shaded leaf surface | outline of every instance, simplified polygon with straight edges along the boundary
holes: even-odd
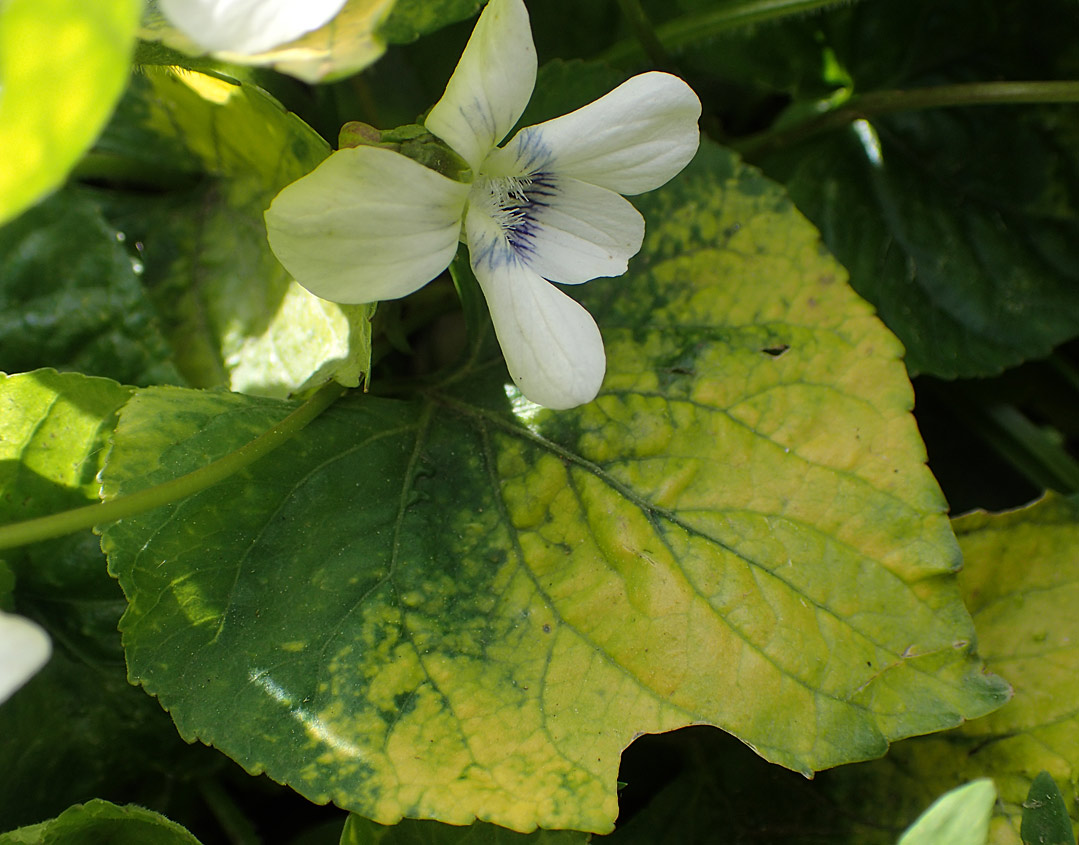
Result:
[[[88,532],[3,552],[19,579],[1,565],[0,605],[32,617],[49,631],[54,653],[45,668],[0,708],[0,818],[0,830],[34,822],[60,813],[72,803],[98,797],[132,798],[157,796],[192,767],[206,767],[176,735],[166,715],[127,679],[117,624],[126,604],[116,582],[109,578],[97,538]],[[97,501],[96,473],[102,462],[119,407],[129,398],[130,390],[108,380],[46,370],[0,378],[0,524],[41,516]]]
[[[327,81],[359,71],[375,62],[385,50],[385,44],[377,31],[396,0],[350,0],[335,18],[326,25],[291,42],[256,55],[235,54],[225,51],[214,53],[215,57],[227,62],[267,66],[310,83]],[[149,41],[159,41],[174,49],[196,55],[203,51],[185,35],[173,27],[158,9],[156,0],[149,0],[139,35]]]
[[[199,845],[198,840],[181,826],[157,813],[134,805],[120,806],[101,800],[93,800],[84,804],[71,807],[52,820],[6,834],[0,834],[0,845],[87,845],[91,843],[108,843],[112,845]]]
[[[108,225],[94,202],[83,193],[68,189],[40,204],[0,230],[0,371],[21,372],[49,366],[75,370],[132,384],[175,383],[180,377],[168,361],[169,350],[158,328],[154,309],[139,281],[135,260],[120,239],[124,236]]]
[[[0,113],[0,224],[12,218],[46,193],[57,188],[103,127],[126,84],[140,7],[138,0],[102,0],[91,5],[77,0],[9,0],[0,7],[0,78],[3,84]]]
[[[97,472],[103,464],[108,438],[116,424],[118,410],[130,397],[130,389],[105,379],[42,370],[11,376],[0,375],[0,525],[60,512],[98,501]],[[96,539],[89,531],[3,552],[18,582],[17,607],[47,628],[59,646],[71,648],[84,657],[119,664],[123,659],[117,639],[116,624],[124,607],[123,596],[105,576],[104,565]]]
[[[624,755],[620,777],[627,782],[621,798],[630,804],[643,803],[630,818],[620,818],[617,831],[593,842],[614,845],[747,845],[776,842],[794,845],[837,845],[848,842],[863,845],[894,845],[901,827],[880,839],[873,838],[879,832],[872,816],[862,822],[860,808],[847,805],[844,812],[822,795],[821,783],[858,767],[846,767],[823,773],[812,781],[765,762],[742,744],[714,729],[693,727],[662,735],[637,738]]]
[[[486,0],[397,0],[387,18],[379,29],[378,34],[391,44],[401,44],[411,42],[422,36],[453,23],[477,14]]]
[[[17,593],[18,601],[50,628],[55,650],[49,664],[0,708],[0,780],[0,830],[36,822],[62,812],[70,804],[98,797],[145,802],[161,801],[163,795],[175,795],[181,784],[210,774],[224,761],[208,749],[192,748],[180,739],[167,715],[144,693],[127,682],[116,626],[121,611],[122,595],[112,601],[111,639],[106,641],[101,632],[82,631],[79,638],[55,622],[70,598],[51,605],[30,590]],[[99,552],[97,575],[107,580],[103,559]],[[89,567],[94,561],[88,558],[81,561]]]
[[[708,146],[676,184],[640,202],[651,228],[631,275],[585,286],[608,345],[608,376],[599,400],[572,412],[546,413],[507,389],[503,361],[483,356],[456,380],[404,402],[360,395],[338,404],[271,457],[190,500],[106,528],[103,546],[131,604],[122,624],[131,677],[159,697],[186,738],[199,738],[319,801],[332,800],[384,824],[406,816],[468,824],[476,816],[523,832],[539,826],[605,831],[615,818],[618,754],[636,734],[713,723],[737,735],[767,758],[805,772],[882,754],[892,738],[941,729],[998,707],[1007,689],[981,669],[954,577],[958,552],[910,415],[911,393],[895,341],[844,283],[841,271],[777,187]],[[107,496],[123,495],[194,468],[245,443],[292,408],[272,400],[164,388],[141,391],[125,408],[103,479]]]
[[[947,378],[990,375],[1029,359],[1044,356],[1056,345],[1079,334],[1079,159],[1076,154],[1079,125],[1072,107],[982,106],[975,108],[930,109],[874,118],[860,129],[833,132],[762,159],[767,172],[787,184],[793,198],[821,230],[824,241],[850,271],[854,287],[877,306],[883,318],[905,344],[909,369]],[[976,2],[943,7],[935,3],[885,1],[871,5],[860,4],[825,17],[814,35],[822,45],[821,66],[830,67],[834,84],[846,77],[849,95],[891,88],[911,89],[957,82],[1073,78],[1079,63],[1068,33],[1079,21],[1075,4],[1054,0],[1035,7],[1019,2]],[[867,136],[876,134],[879,148]]]
[[[1079,242],[1079,220],[1072,204],[1053,195],[1063,186],[1052,172],[1068,156],[1076,127],[1061,131],[1066,114],[1016,115],[1012,109],[1000,108],[988,115],[970,110],[923,114],[906,118],[882,118],[872,123],[880,141],[880,166],[854,131],[829,136],[799,147],[795,155],[768,159],[769,171],[786,182],[796,203],[821,226],[823,237],[851,272],[858,290],[871,299],[906,345],[910,369],[949,378],[989,375],[1049,352],[1054,346],[1079,334],[1079,256],[1071,246]],[[1028,194],[1040,184],[1046,195],[1031,199],[1029,208],[1017,207],[1018,194],[988,196],[962,181],[973,176],[967,163],[997,159],[1000,172],[1020,170],[1015,182]],[[1000,139],[1013,139],[1011,155],[1000,153]],[[945,161],[940,149],[952,150],[957,158]],[[992,142],[998,150],[970,150]]]
[[[315,167],[329,152],[329,146],[312,130],[257,87],[174,68],[148,68],[133,79],[132,90],[121,107],[121,116],[101,145],[111,154],[145,161],[145,148],[153,149],[182,174],[196,166],[206,176],[192,187],[148,198],[142,192],[106,195],[114,224],[144,246],[145,281],[165,318],[179,368],[190,383],[199,386],[229,385],[234,390],[282,397],[332,378],[354,387],[369,366],[371,306],[341,306],[316,298],[291,280],[268,249],[262,213],[279,190]]]

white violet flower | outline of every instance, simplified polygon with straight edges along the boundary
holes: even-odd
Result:
[[[255,55],[292,41],[324,25],[334,18],[347,0],[160,0],[160,9],[170,22],[202,48],[208,51]]]
[[[345,304],[400,298],[427,284],[450,264],[460,239],[467,243],[472,268],[483,291],[511,377],[529,401],[563,410],[591,401],[597,394],[607,367],[599,328],[585,309],[549,282],[572,284],[623,273],[643,242],[644,220],[624,196],[656,189],[681,171],[698,150],[700,102],[688,85],[670,74],[652,72],[635,76],[602,98],[570,114],[519,131],[503,148],[498,146],[524,112],[536,81],[537,61],[524,0],[491,0],[484,10],[443,95],[427,116],[424,127],[458,153],[472,167],[472,184],[455,181],[392,150],[365,145],[336,151],[307,176],[282,190],[265,215],[270,247],[298,282],[319,297]]]
[[[0,611],[0,702],[5,701],[46,663],[51,653],[51,645],[48,635],[35,623],[21,616]]]

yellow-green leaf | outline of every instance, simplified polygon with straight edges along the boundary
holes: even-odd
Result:
[[[213,54],[219,59],[237,64],[268,66],[311,83],[327,81],[359,71],[375,62],[385,52],[385,43],[377,31],[393,7],[396,0],[350,0],[335,18],[326,25],[291,42],[262,53],[254,55],[220,52]],[[156,0],[149,1],[139,36],[150,41],[160,41],[170,47],[192,54],[204,52],[181,32],[171,25],[158,10]]]
[[[1004,514],[973,513],[953,520],[965,560],[959,583],[975,622],[979,648],[988,666],[1013,684],[1014,699],[994,713],[949,732],[898,744],[882,762],[865,767],[856,778],[868,793],[877,794],[863,802],[871,808],[875,799],[901,816],[903,809],[974,777],[993,777],[999,791],[998,812],[992,822],[990,840],[994,845],[1019,845],[1022,807],[1036,775],[1043,769],[1060,782],[1074,783],[1079,775],[1079,630],[1079,580],[1079,499],[1050,496],[1025,508]],[[1074,792],[1069,790],[1068,809],[1073,819],[1079,818]]]
[[[989,821],[996,795],[992,779],[984,778],[954,789],[937,799],[900,838],[898,845],[985,845],[989,831]]]
[[[98,485],[96,474],[104,462],[107,440],[115,423],[118,409],[130,396],[130,390],[110,380],[45,369],[11,376],[0,373],[0,523],[14,522],[97,501]]]
[[[82,804],[77,804],[67,809],[56,818],[6,833],[0,833],[0,845],[92,845],[97,842],[112,845],[200,845],[199,841],[182,826],[155,812],[135,805],[119,806],[98,798]]]
[[[774,761],[804,773],[882,754],[892,739],[951,727],[1000,706],[1008,691],[982,669],[955,579],[959,553],[910,412],[912,397],[897,343],[850,288],[810,227],[776,186],[708,144],[680,180],[639,202],[650,230],[630,275],[581,288],[605,333],[608,379],[595,403],[561,414],[530,405],[511,389],[500,356],[485,358],[442,386],[419,390],[409,401],[356,395],[337,405],[263,462],[199,496],[105,529],[104,547],[131,605],[121,624],[131,677],[161,699],[185,737],[201,739],[319,801],[331,800],[383,824],[408,816],[463,824],[479,817],[524,832],[538,826],[607,832],[614,823],[619,753],[636,735],[700,723],[721,726]],[[175,389],[148,389],[126,405],[102,479],[107,497],[131,494],[232,450],[288,413],[289,403]]]
[[[103,127],[126,84],[141,4],[138,0],[96,0],[90,4],[80,0],[6,0],[0,4],[0,208],[0,225],[60,185]]]
[[[996,713],[965,727],[964,735],[981,743],[965,762],[967,770],[974,768],[995,778],[1016,843],[1023,802],[1037,773],[1043,769],[1062,782],[1074,782],[1079,775],[1079,618],[1079,500],[1051,496],[1027,508],[998,516],[977,512],[954,521],[967,564],[960,579],[987,663],[1013,684],[1015,699]],[[1073,795],[1068,807],[1073,818],[1079,816]],[[996,841],[1009,841],[1002,833]]]

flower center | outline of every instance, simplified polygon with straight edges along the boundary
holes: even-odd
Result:
[[[533,250],[533,240],[537,227],[536,216],[540,209],[547,207],[555,192],[554,181],[547,173],[539,172],[523,177],[483,177],[474,184],[471,202],[480,203],[502,231],[511,247],[519,254],[530,254]]]

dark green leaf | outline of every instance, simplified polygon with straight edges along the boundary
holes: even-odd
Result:
[[[1036,776],[1024,801],[1020,834],[1025,845],[1075,845],[1076,841],[1064,799],[1056,782],[1048,772],[1043,770]]]
[[[793,198],[821,230],[825,242],[851,272],[853,286],[877,306],[882,317],[906,345],[909,369],[949,378],[988,375],[1044,354],[1079,332],[1079,120],[1073,107],[970,106],[869,117],[859,123],[767,155],[762,162],[770,174],[787,183]],[[949,83],[1074,76],[1077,52],[1065,33],[1079,24],[1079,6],[1060,0],[1038,4],[976,0],[961,5],[883,0],[825,16],[816,24],[822,60],[830,58],[834,77],[849,79],[847,94],[866,94],[880,88],[916,89]],[[791,108],[810,106],[809,98]]]
[[[0,733],[5,739],[0,745],[0,830],[35,822],[60,812],[72,803],[102,797],[118,800],[159,801],[187,780],[211,775],[223,761],[207,749],[191,748],[178,737],[171,720],[152,699],[128,683],[122,658],[95,655],[88,652],[87,640],[76,642],[62,630],[52,629],[54,653],[46,667],[0,707]],[[120,651],[115,615],[112,620],[111,652]],[[44,600],[28,602],[29,611],[38,615]],[[38,617],[47,626],[53,619]],[[101,569],[98,576],[108,578]]]
[[[91,197],[70,188],[48,199],[0,230],[0,371],[19,372],[45,367],[70,369],[127,383],[140,384],[177,382],[180,377],[169,360],[169,349],[159,331],[154,309],[140,284],[141,264],[137,247],[107,223]]]
[[[53,657],[44,669],[0,708],[0,809],[0,830],[36,821],[62,811],[68,804],[101,796],[131,799],[133,794],[148,797],[202,762],[184,763],[192,753],[177,736],[169,718],[150,699],[128,683],[117,623],[127,604],[115,582],[109,578],[97,538],[88,531],[4,553],[18,579],[3,565],[4,579],[4,604],[44,625],[53,640]],[[97,501],[98,474],[120,406],[129,398],[130,390],[108,380],[46,370],[0,378],[0,524],[51,514]]]
[[[397,0],[386,19],[378,29],[378,35],[391,44],[404,44],[415,40],[421,36],[435,31],[455,22],[468,18],[477,14],[486,0]]]
[[[1066,185],[1053,173],[1066,154],[1065,115],[1000,106],[994,110],[955,110],[876,120],[862,131],[876,133],[879,151],[854,131],[829,135],[767,159],[767,170],[787,183],[793,199],[821,227],[823,239],[850,270],[854,286],[875,304],[906,346],[909,369],[946,377],[988,375],[1046,353],[1079,332],[1079,217],[1067,208],[1069,201],[1054,194]],[[978,190],[976,166],[990,165],[1014,187],[1007,199],[996,191]]]

